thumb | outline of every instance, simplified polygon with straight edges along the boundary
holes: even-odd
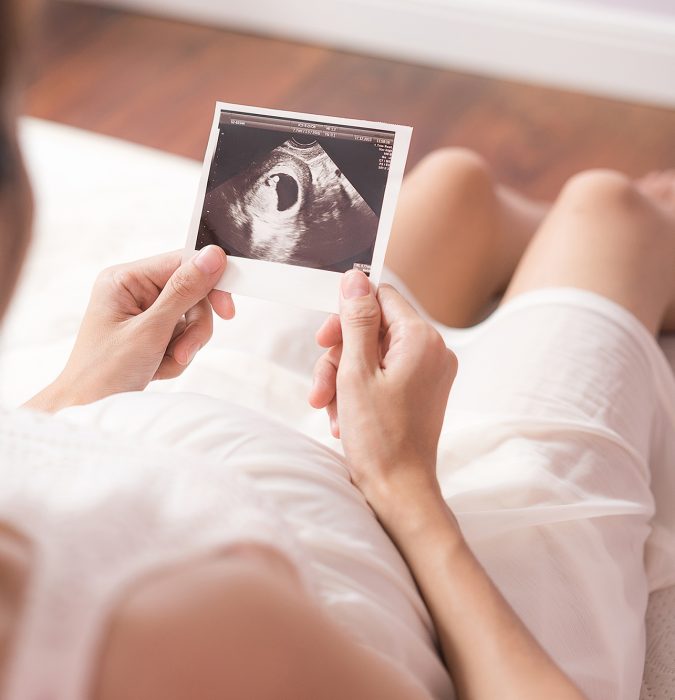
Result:
[[[370,369],[379,365],[379,339],[381,319],[380,307],[367,276],[359,270],[349,270],[343,277],[341,284],[340,317],[342,330],[343,346],[341,363],[345,363],[349,366]]]
[[[205,298],[214,287],[223,273],[226,265],[226,254],[219,246],[211,245],[204,248],[195,256],[178,267],[168,280],[152,307],[155,314],[161,315],[174,322],[201,300]]]

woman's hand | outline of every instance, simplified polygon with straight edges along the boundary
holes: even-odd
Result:
[[[208,246],[187,262],[182,264],[180,251],[108,268],[100,274],[94,286],[88,307],[73,350],[65,368],[55,382],[29,402],[27,406],[41,410],[53,411],[71,405],[89,403],[115,393],[143,390],[152,379],[168,379],[180,375],[212,334],[212,306],[222,318],[233,318],[234,310],[230,294],[212,290],[226,268],[225,252],[216,246]]]
[[[449,392],[457,370],[456,357],[446,347],[439,333],[425,322],[391,286],[383,285],[375,297],[367,277],[358,270],[345,273],[342,284],[340,316],[331,316],[316,334],[319,344],[330,349],[322,356],[315,367],[314,382],[309,399],[314,408],[327,408],[333,435],[341,438],[353,481],[364,494],[382,521],[393,518],[402,500],[417,504],[428,503],[428,497],[440,503],[440,492],[436,478],[436,459],[438,442]]]

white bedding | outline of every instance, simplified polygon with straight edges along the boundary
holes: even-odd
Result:
[[[12,405],[23,401],[52,379],[65,361],[94,277],[106,265],[183,246],[199,174],[199,164],[140,147],[35,120],[25,120],[22,133],[39,205],[35,244],[21,286],[6,325],[0,355],[0,403]],[[238,300],[242,312],[234,322],[217,324],[215,339],[199,358],[200,373],[189,369],[183,378],[152,388],[157,391],[181,388],[208,393],[215,382],[220,388],[219,394],[266,413],[329,444],[323,416],[311,410],[304,402],[308,387],[308,372],[318,352],[304,340],[318,325],[323,315],[248,299]],[[665,593],[658,596],[660,614],[651,615],[648,638],[660,637],[662,642],[649,648],[648,671],[651,675],[643,688],[643,698],[666,699],[675,693],[666,673],[659,676],[652,667],[663,670],[665,649],[672,667],[673,630],[661,622],[675,613]],[[662,339],[662,345],[675,369],[675,337]]]

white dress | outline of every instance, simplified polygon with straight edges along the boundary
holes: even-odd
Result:
[[[645,660],[644,617],[649,592],[675,584],[675,379],[657,343],[633,315],[605,298],[575,289],[547,289],[516,297],[477,328],[466,331],[443,330],[447,343],[458,352],[460,368],[447,411],[439,459],[439,476],[447,501],[455,511],[472,548],[505,596],[550,654],[592,698],[638,698]]]
[[[442,329],[448,343],[458,353],[460,368],[451,395],[440,445],[438,473],[445,497],[455,511],[470,544],[500,589],[545,648],[592,700],[632,700],[638,697],[644,662],[644,613],[649,591],[675,582],[675,524],[673,512],[664,508],[675,492],[675,381],[654,340],[633,316],[611,302],[586,292],[557,289],[519,296],[469,332]],[[436,698],[452,698],[452,686],[438,658],[431,622],[404,564],[358,492],[351,485],[339,455],[304,436],[229,403],[197,394],[123,394],[90,406],[64,410],[60,419],[114,436],[118,444],[133,443],[140,456],[160,445],[183,453],[192,479],[201,479],[201,459],[224,471],[236,468],[287,527],[310,585],[326,611],[356,639],[416,678]],[[267,412],[285,402],[293,416],[293,393],[306,387],[306,380],[258,362],[259,374],[218,386],[216,347],[187,381],[251,403],[241,389],[248,381],[254,394],[262,381],[268,393],[286,397],[283,402],[267,396]],[[130,469],[121,460],[111,482]]]

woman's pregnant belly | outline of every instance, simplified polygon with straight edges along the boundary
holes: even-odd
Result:
[[[436,698],[454,698],[451,681],[437,653],[432,622],[405,562],[350,479],[342,457],[319,443],[245,408],[198,394],[119,394],[93,405],[68,409],[59,415],[72,423],[95,426],[106,432],[144,443],[199,453],[222,463],[223,468],[243,471],[276,508],[305,556],[310,583],[326,612],[358,642],[370,648],[415,677]]]

